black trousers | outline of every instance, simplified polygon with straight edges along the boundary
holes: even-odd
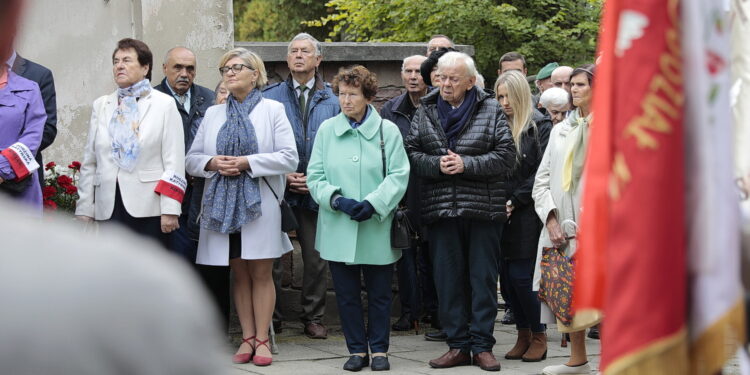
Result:
[[[159,242],[166,251],[169,247],[170,239],[170,235],[162,233],[161,228],[161,216],[156,216],[139,218],[131,216],[127,211],[123,203],[119,187],[116,183],[115,201],[112,215],[110,220],[120,224],[128,228],[134,232],[140,235],[151,238]]]
[[[428,234],[434,267],[434,275],[439,304],[439,314],[443,329],[447,335],[447,343],[451,349],[459,349],[463,352],[476,354],[492,350],[495,340],[493,335],[495,319],[497,314],[497,295],[498,261],[503,224],[496,222],[453,218],[439,220],[429,226]]]
[[[537,295],[539,293],[532,291],[533,283],[533,277],[536,260],[530,258],[528,259],[502,259],[500,271],[501,284],[506,286],[509,301],[513,307],[513,311],[517,329],[530,329],[536,333],[545,332],[546,326],[540,323],[540,302]]]
[[[329,266],[332,276],[341,323],[348,349],[350,353],[367,353],[369,348],[371,353],[387,353],[389,348],[390,322],[390,316],[392,297],[391,283],[393,272],[393,265],[348,265],[344,263],[330,261]],[[364,276],[364,283],[368,301],[368,312],[367,327],[365,327],[363,307],[361,297],[361,280]]]

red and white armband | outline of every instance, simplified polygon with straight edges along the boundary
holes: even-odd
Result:
[[[34,155],[28,147],[22,143],[18,142],[10,146],[0,152],[3,156],[7,158],[11,167],[16,175],[16,180],[22,180],[39,168],[39,164],[36,161]]]
[[[184,197],[185,191],[187,187],[187,180],[184,178],[178,175],[173,171],[167,170],[162,175],[154,190],[157,194],[169,197],[181,203]]]

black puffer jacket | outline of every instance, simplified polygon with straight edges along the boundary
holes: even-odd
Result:
[[[534,202],[531,194],[535,180],[536,174],[547,146],[552,128],[552,123],[549,117],[535,110],[533,120],[537,127],[527,127],[521,141],[521,155],[518,156],[515,169],[509,180],[509,199],[515,208],[503,231],[501,249],[501,257],[509,259],[530,259],[536,257],[538,240],[543,226],[534,208]]]
[[[441,157],[448,154],[448,141],[438,119],[437,102],[440,90],[434,90],[422,99],[422,103],[414,116],[406,144],[412,169],[418,176],[423,177],[420,195],[422,202],[422,217],[424,225],[443,218],[461,218],[505,222],[506,181],[513,168],[515,157],[515,150],[511,134],[497,101],[481,90],[477,92],[477,105],[474,114],[458,136],[454,152],[460,155],[464,163],[464,172],[457,175],[445,175],[441,173],[439,164]]]

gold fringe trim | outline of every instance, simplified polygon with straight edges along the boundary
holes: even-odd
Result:
[[[712,324],[691,344],[690,351],[690,365],[691,369],[690,374],[695,375],[713,375],[719,372],[723,367],[726,362],[734,356],[737,350],[745,340],[745,320],[744,318],[745,310],[743,301],[740,299],[720,318]]]
[[[603,372],[606,375],[655,375],[688,374],[688,360],[687,356],[688,348],[687,330],[684,327],[672,335],[654,342],[630,354],[628,354],[612,362]]]
[[[558,318],[557,323],[558,331],[562,333],[567,333],[580,331],[598,324],[602,319],[602,314],[600,310],[594,309],[583,309],[576,312],[570,325],[567,326],[561,323]]]

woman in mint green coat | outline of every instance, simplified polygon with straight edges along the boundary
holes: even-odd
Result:
[[[363,67],[358,65],[341,70],[333,81],[333,90],[338,96],[342,113],[324,122],[317,133],[307,171],[307,183],[312,197],[319,205],[316,246],[322,258],[328,261],[334,284],[342,327],[351,356],[344,366],[344,370],[357,371],[369,364],[368,353],[372,353],[372,370],[388,370],[390,366],[387,357],[390,323],[392,266],[401,256],[401,251],[392,249],[390,243],[390,229],[394,211],[406,190],[410,167],[399,130],[395,124],[382,118],[370,104],[377,91],[376,76]],[[368,299],[368,326],[366,330],[360,295],[360,276],[364,276]],[[381,134],[384,142],[385,163],[381,152]],[[383,176],[383,162],[386,172]]]

